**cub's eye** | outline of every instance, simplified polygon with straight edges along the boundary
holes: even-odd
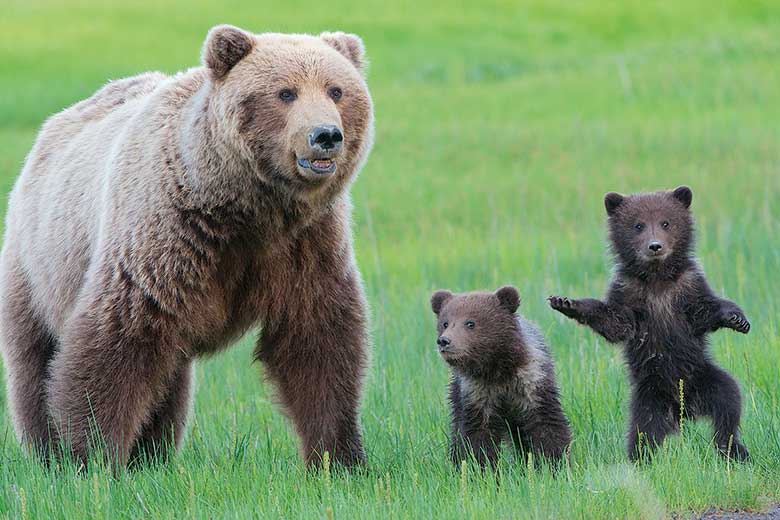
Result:
[[[334,101],[338,101],[342,98],[343,94],[341,88],[337,87],[333,87],[328,90],[329,97],[330,96]]]
[[[636,223],[638,224],[635,224],[634,228],[637,232],[641,232],[644,228],[645,227],[644,224],[640,223]]]
[[[469,329],[474,329],[475,326],[475,322],[470,320],[465,322],[465,326]]]
[[[665,229],[669,228],[670,224],[668,221],[664,221],[661,223],[661,227],[664,229]]]
[[[293,90],[289,89],[284,89],[279,92],[279,98],[286,103],[289,103],[297,99],[297,94]]]
[[[447,321],[445,321],[442,326],[443,326],[443,327],[445,330],[448,326],[449,325]]]

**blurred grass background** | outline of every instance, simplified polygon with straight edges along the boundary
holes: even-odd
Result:
[[[117,480],[99,470],[82,477],[73,466],[48,471],[25,455],[15,441],[2,392],[0,399],[0,514],[11,518],[140,517],[461,517],[654,518],[717,507],[762,509],[780,501],[780,305],[776,296],[780,269],[780,5],[772,1],[550,1],[443,3],[426,0],[395,2],[316,2],[4,0],[0,12],[0,191],[7,194],[45,117],[89,95],[108,81],[148,70],[171,72],[198,65],[201,44],[209,27],[228,22],[255,32],[353,31],[364,38],[371,62],[369,84],[375,101],[377,130],[374,152],[354,187],[356,247],[373,312],[373,364],[367,384],[363,418],[371,471],[351,476],[306,475],[296,453],[296,439],[276,407],[259,365],[249,363],[253,339],[199,366],[194,421],[184,449],[170,464],[121,475]],[[743,437],[755,460],[744,466],[728,465],[716,456],[707,422],[686,425],[683,435],[668,442],[652,466],[626,465],[623,440],[628,384],[619,351],[547,309],[544,298],[553,292],[585,297],[602,293],[609,278],[602,194],[673,188],[682,183],[692,186],[699,231],[698,252],[714,288],[743,306],[754,326],[748,337],[723,331],[712,336],[715,358],[739,379],[744,393]],[[481,476],[470,466],[464,475],[449,468],[446,453],[448,422],[445,389],[449,374],[434,350],[435,330],[427,299],[434,289],[492,289],[509,282],[518,286],[524,298],[521,310],[544,329],[555,354],[565,405],[576,435],[570,468],[561,476],[530,472],[508,453],[497,476]]]

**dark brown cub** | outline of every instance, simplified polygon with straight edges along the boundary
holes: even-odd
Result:
[[[493,466],[497,461],[499,447],[504,440],[511,440],[516,449],[534,453],[536,462],[544,458],[556,463],[562,459],[571,441],[570,427],[562,409],[552,360],[540,332],[535,326],[515,314],[521,300],[515,287],[504,287],[495,293],[473,292],[455,295],[448,291],[439,291],[433,294],[431,301],[432,309],[438,318],[438,350],[452,369],[450,392],[452,415],[451,459],[456,465],[472,454],[483,468],[488,462]]]
[[[626,196],[610,192],[605,198],[611,244],[616,261],[615,273],[605,300],[589,299],[574,300],[557,296],[549,298],[551,308],[590,327],[611,343],[622,343],[632,385],[631,420],[628,435],[628,451],[630,459],[635,460],[662,443],[666,436],[678,431],[682,408],[686,417],[708,416],[713,420],[716,446],[722,455],[742,461],[749,458],[748,450],[740,440],[741,395],[738,384],[729,374],[715,364],[708,351],[708,334],[724,327],[747,334],[751,325],[737,304],[714,295],[693,253],[693,221],[690,211],[692,191],[683,185],[672,192],[660,192]],[[680,400],[680,381],[683,385],[684,407]]]

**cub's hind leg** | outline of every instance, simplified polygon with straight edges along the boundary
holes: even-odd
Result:
[[[749,459],[749,454],[748,450],[741,441],[739,429],[741,417],[741,395],[739,386],[735,379],[724,370],[714,365],[710,364],[702,373],[691,382],[690,392],[694,409],[694,413],[711,417],[714,429],[714,440],[720,454],[738,461],[745,461]]]
[[[654,385],[640,385],[632,391],[631,416],[627,442],[629,460],[638,461],[653,453],[663,442],[668,435],[677,433],[679,429],[679,418],[674,397],[659,393]]]
[[[33,307],[31,289],[25,273],[9,252],[5,251],[0,262],[0,335],[7,380],[8,398],[16,434],[23,444],[43,454],[49,445],[51,428],[46,401],[46,380],[48,376],[48,364],[56,349],[56,342]]]

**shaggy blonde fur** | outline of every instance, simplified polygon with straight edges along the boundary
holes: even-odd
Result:
[[[179,447],[191,405],[191,367],[193,358],[218,352],[258,323],[264,327],[256,354],[279,389],[279,399],[297,427],[306,461],[315,464],[324,449],[345,465],[364,461],[358,414],[362,381],[367,361],[366,311],[362,285],[352,250],[348,188],[362,166],[373,142],[372,103],[363,77],[364,49],[358,37],[337,32],[315,36],[270,34],[253,35],[235,27],[219,26],[210,31],[203,49],[203,66],[170,77],[154,72],[110,83],[91,97],[52,117],[43,127],[11,195],[0,268],[0,320],[10,403],[18,437],[37,449],[62,440],[76,457],[86,460],[98,433],[112,459],[121,466],[142,449],[165,453],[169,441]],[[296,159],[314,159],[307,137],[318,125],[333,125],[343,132],[343,147],[327,153],[336,170],[326,176],[301,166]],[[294,102],[279,99],[283,88],[295,93]]]

